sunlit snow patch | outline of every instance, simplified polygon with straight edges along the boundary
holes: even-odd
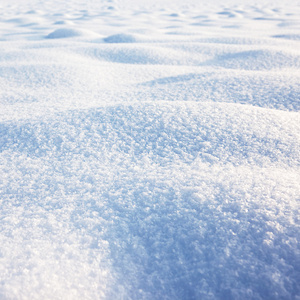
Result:
[[[45,37],[48,39],[54,39],[67,38],[85,36],[92,36],[97,34],[95,33],[90,31],[78,29],[66,28],[61,28],[52,32]]]
[[[109,36],[105,38],[104,37],[104,41],[108,43],[133,43],[141,41],[135,35],[129,34],[116,34],[114,35]]]

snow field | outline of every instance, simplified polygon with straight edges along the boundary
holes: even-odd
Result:
[[[71,1],[66,8],[62,1],[26,2],[4,0],[0,7],[0,299],[296,299],[300,298],[299,229],[300,162],[299,71],[300,60],[299,47],[299,6],[293,1],[290,6],[265,2],[258,4],[237,3],[231,0],[221,5],[216,1],[209,5],[189,0],[182,4],[176,1],[145,3],[133,1]]]

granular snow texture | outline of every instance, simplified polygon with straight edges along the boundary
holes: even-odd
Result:
[[[157,300],[244,299],[300,299],[300,216],[299,212],[300,186],[300,8],[298,1],[291,0],[289,4],[266,0],[255,4],[234,0],[205,2],[193,0],[179,1],[97,0],[41,1],[2,0],[0,4],[0,300],[21,299],[109,299]]]

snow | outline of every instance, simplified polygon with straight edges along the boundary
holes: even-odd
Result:
[[[287,3],[265,0],[255,2],[231,0],[222,1],[170,0],[151,1],[141,0],[70,0],[67,5],[57,0],[41,1],[1,0],[0,9],[0,299],[256,299],[300,299],[300,222],[299,218],[300,180],[300,49],[300,2],[292,0]]]
[[[46,38],[51,39],[65,38],[81,36],[88,35],[89,33],[88,31],[84,31],[80,30],[65,28],[59,28],[61,29],[57,29],[53,32],[47,35]],[[58,20],[57,24],[61,24],[60,20],[59,22]]]
[[[110,43],[135,43],[140,41],[133,35],[131,34],[114,34],[116,35],[109,36],[104,39],[105,42]]]

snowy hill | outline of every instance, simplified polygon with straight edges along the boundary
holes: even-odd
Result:
[[[300,4],[296,1],[285,3],[266,0],[251,4],[234,0],[205,2],[192,0],[180,1],[97,0],[45,1],[2,0],[0,7],[0,299],[184,299],[300,299],[300,230],[299,210],[300,188]]]

